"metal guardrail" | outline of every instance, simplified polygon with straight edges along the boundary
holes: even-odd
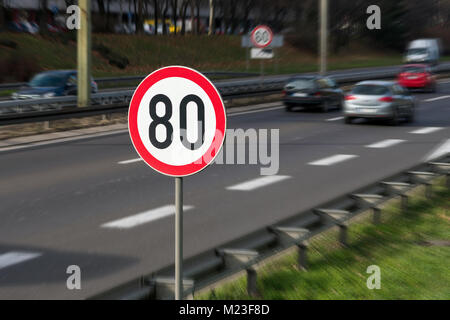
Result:
[[[77,108],[76,96],[70,96],[41,99],[32,99],[0,101],[0,124],[9,124],[33,122],[76,117],[83,117],[91,115],[104,114],[118,112],[124,112],[128,109],[128,105],[134,91],[132,90],[121,90],[119,91],[98,93],[91,96],[91,105],[84,108]],[[279,93],[288,80],[295,75],[280,75],[278,76],[269,76],[265,78],[237,79],[215,82],[216,86],[225,100],[269,95]],[[356,72],[354,71],[347,74],[330,74],[331,78],[335,79],[338,83],[343,84],[352,83],[364,80],[373,79],[386,79],[395,77],[398,72],[398,67],[393,67],[388,70],[375,70]],[[434,71],[437,73],[450,72],[450,64],[436,66]]]
[[[197,291],[210,289],[220,282],[239,275],[247,274],[247,290],[250,296],[257,294],[256,289],[257,269],[270,259],[288,250],[297,248],[299,269],[307,269],[307,240],[333,227],[339,227],[338,242],[345,247],[348,243],[347,233],[351,218],[372,209],[374,225],[381,223],[382,206],[390,200],[400,197],[402,211],[407,212],[409,192],[420,186],[425,186],[425,196],[431,197],[433,180],[438,177],[446,176],[446,186],[450,189],[450,153],[432,162],[423,163],[397,174],[334,199],[270,226],[265,227],[253,233],[210,250],[184,261],[184,297],[190,298],[194,297]],[[139,278],[96,296],[90,299],[173,299],[174,293],[174,266],[172,265],[147,275]]]
[[[257,73],[244,72],[222,71],[206,71],[202,73],[209,77],[225,77],[223,76],[236,78],[243,77],[248,77],[257,76]],[[109,77],[95,78],[94,80],[98,83],[119,83],[133,81],[141,81],[146,77],[141,75],[139,76],[129,76],[113,77]],[[28,83],[24,82],[19,82],[15,83],[0,83],[0,90],[5,89],[16,89],[24,86]]]

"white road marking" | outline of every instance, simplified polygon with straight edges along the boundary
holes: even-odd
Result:
[[[11,251],[13,252],[8,252],[0,255],[0,269],[1,269],[29,260],[39,257],[41,254],[39,253],[31,252]]]
[[[326,121],[335,121],[344,119],[344,117],[340,116],[341,117],[329,118],[331,119],[326,119]]]
[[[327,166],[331,165],[348,160],[359,156],[355,155],[350,155],[342,154],[338,154],[322,159],[318,160],[308,163],[309,165],[322,166]]]
[[[450,139],[449,139],[445,141],[436,148],[427,156],[426,155],[425,161],[430,161],[440,157],[446,154],[450,154]]]
[[[410,132],[408,133],[417,134],[426,134],[430,133],[443,129],[442,127],[424,127],[426,128],[418,129]]]
[[[247,181],[239,184],[227,187],[226,189],[230,190],[247,191],[251,191],[255,189],[259,188],[287,179],[291,178],[291,176],[277,175],[272,175],[270,176],[265,176]]]
[[[150,210],[113,221],[102,224],[101,227],[106,228],[128,229],[156,220],[175,214],[175,205],[167,205],[162,207]],[[185,211],[195,208],[192,206],[183,206],[183,210]]]
[[[136,158],[134,159],[126,160],[118,162],[118,164],[128,164],[137,162],[142,161],[142,158]]]
[[[387,139],[368,145],[365,146],[368,148],[385,148],[401,143],[405,141],[406,140],[396,139]]]
[[[450,98],[450,95],[446,95],[444,96],[443,96],[432,98],[426,99],[422,101],[429,102],[445,99]]]

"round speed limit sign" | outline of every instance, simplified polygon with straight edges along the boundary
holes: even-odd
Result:
[[[256,47],[261,48],[267,47],[272,42],[273,38],[273,33],[271,29],[267,26],[263,25],[258,25],[260,26],[255,27],[251,33],[250,37],[252,42]]]
[[[136,89],[130,103],[128,119],[130,137],[135,148],[139,155],[150,167],[163,174],[176,177],[187,176],[199,172],[212,162],[219,152],[223,144],[226,128],[226,114],[223,102],[219,93],[212,83],[200,73],[190,68],[179,66],[169,66],[155,71],[146,77]]]

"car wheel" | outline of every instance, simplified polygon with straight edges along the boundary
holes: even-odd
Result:
[[[293,107],[293,105],[291,104],[285,104],[285,110],[289,112],[292,111]]]
[[[396,110],[394,110],[392,117],[390,120],[390,125],[395,126],[399,124],[399,120],[398,111]]]
[[[339,98],[337,106],[338,110],[342,110],[344,106],[344,97],[340,97],[342,98]]]
[[[351,117],[345,117],[344,120],[345,124],[352,124],[353,118]]]
[[[436,93],[437,91],[437,84],[435,83],[434,82],[431,88],[431,93]]]
[[[321,111],[325,113],[329,111],[330,107],[329,105],[330,105],[329,101],[328,100],[324,100],[322,103],[321,107]]]
[[[415,112],[414,107],[411,107],[408,115],[406,118],[406,122],[409,123],[410,123],[414,122],[415,114]]]

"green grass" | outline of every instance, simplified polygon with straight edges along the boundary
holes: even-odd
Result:
[[[262,299],[450,299],[450,246],[424,245],[424,241],[441,240],[450,241],[450,191],[440,186],[431,202],[419,197],[412,201],[409,213],[404,216],[396,205],[383,211],[383,225],[373,226],[367,217],[359,220],[349,226],[350,247],[345,249],[339,247],[336,240],[336,231],[330,231],[312,240],[308,254],[309,272],[300,272],[296,266],[297,254],[285,256],[269,264],[258,271],[258,286]],[[196,299],[249,299],[246,293],[246,281],[244,277],[216,289],[212,292],[202,295]],[[371,265],[378,265],[381,269],[381,289],[369,290],[366,285],[368,275],[365,270]]]
[[[240,46],[241,36],[196,36],[192,35],[180,36],[117,35],[111,34],[94,34],[92,39],[94,44],[103,44],[116,53],[129,58],[130,64],[124,69],[109,65],[108,61],[95,51],[92,55],[92,64],[93,76],[98,77],[128,75],[142,75],[147,74],[160,67],[175,64],[185,65],[201,70],[246,71],[245,49]],[[0,39],[13,40],[19,45],[17,49],[1,47],[0,54],[0,61],[11,55],[21,54],[27,56],[37,64],[41,70],[56,69],[67,69],[76,67],[76,43],[72,41],[64,43],[54,38],[34,35],[11,33],[1,33]],[[401,62],[401,54],[384,50],[378,50],[357,44],[344,49],[338,54],[332,54],[329,58],[329,69],[340,69],[397,64]],[[264,68],[266,73],[293,73],[317,70],[317,56],[311,52],[294,47],[285,40],[285,46],[276,50],[277,59],[264,61]],[[249,71],[260,72],[260,60],[250,60]]]

